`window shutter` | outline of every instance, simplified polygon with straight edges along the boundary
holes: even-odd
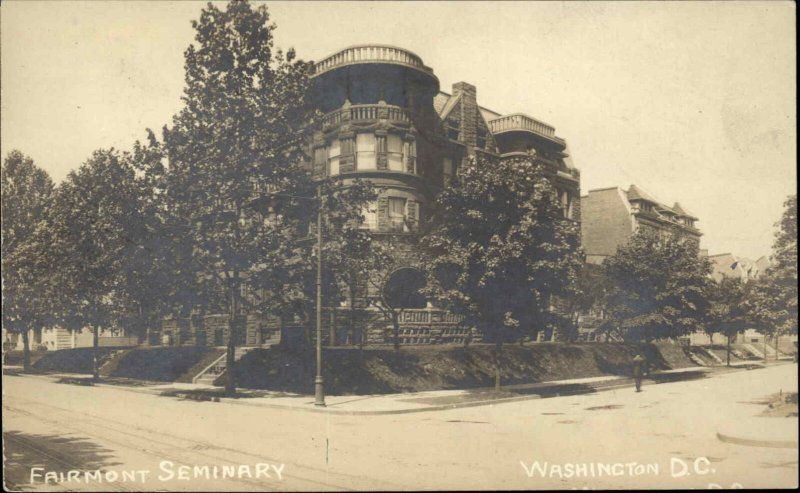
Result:
[[[416,171],[416,141],[412,140],[407,141],[405,146],[406,168],[406,172],[414,174]]]
[[[326,172],[326,147],[319,147],[314,149],[313,175],[314,179],[324,179]]]
[[[340,172],[344,173],[355,171],[355,141],[354,136],[341,139]]]
[[[418,230],[419,212],[419,202],[414,199],[408,198],[406,208],[407,206],[406,215],[407,221],[410,231],[415,232]]]
[[[378,231],[383,232],[387,232],[389,229],[389,201],[388,197],[378,197]]]
[[[376,151],[377,153],[376,158],[377,160],[376,165],[377,169],[381,170],[385,170],[388,168],[387,149],[386,135],[381,135],[376,133]]]

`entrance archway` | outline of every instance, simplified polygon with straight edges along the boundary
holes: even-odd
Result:
[[[411,309],[418,309],[427,307],[427,298],[419,291],[426,286],[425,275],[420,271],[414,268],[402,268],[393,272],[387,280],[384,286],[384,295],[388,303],[394,308]]]

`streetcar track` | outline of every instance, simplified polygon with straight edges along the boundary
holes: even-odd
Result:
[[[13,442],[38,454],[48,458],[67,467],[70,470],[86,471],[86,468],[80,466],[80,465],[58,456],[35,445],[29,440],[16,435],[4,434],[4,441]],[[109,483],[113,488],[122,491],[133,491],[110,481]],[[92,483],[102,484],[102,481],[97,481],[93,480]],[[102,468],[97,470],[102,471]]]
[[[146,434],[167,437],[189,444],[184,448],[178,448],[175,444],[152,438],[147,438],[148,442],[160,444],[168,449],[180,450],[213,460],[226,462],[230,464],[240,464],[229,459],[209,453],[201,449],[210,447],[221,452],[231,453],[265,462],[284,463],[265,456],[221,446],[215,446],[209,443],[172,434],[167,432],[151,430],[90,413],[81,413],[50,404],[27,400],[28,403],[70,414],[76,414],[80,417],[71,419],[68,423],[83,422],[95,427],[105,429],[118,434],[130,436],[137,439],[145,438],[130,431],[132,429]],[[289,473],[282,473],[283,477],[290,478],[298,481],[328,488],[350,491],[352,489],[334,484]],[[328,471],[310,466],[306,466],[288,462],[287,464],[298,469],[311,471],[328,476],[338,476],[346,480],[363,480],[364,476],[355,476],[343,473],[332,473]],[[143,447],[139,446],[133,448],[151,455],[157,455],[163,458],[172,459]],[[402,489],[401,485],[391,483],[383,480],[379,481],[393,489]],[[126,429],[121,429],[111,426],[99,424],[95,421],[101,421],[115,425],[121,425]],[[114,441],[105,437],[98,437],[123,446],[131,446],[124,442]],[[62,426],[70,426],[61,421],[50,420],[51,424]],[[25,412],[29,416],[45,421],[41,416]],[[248,480],[240,478],[240,482],[250,484]],[[263,489],[265,484],[253,482]],[[202,450],[192,449],[196,446]],[[378,481],[369,477],[372,482]],[[84,431],[72,427],[73,430]],[[18,412],[23,410],[15,408]]]
[[[153,456],[161,459],[168,460],[173,463],[179,465],[192,467],[195,463],[193,461],[185,462],[185,459],[178,459],[173,455],[169,456],[161,452],[128,442],[103,436],[95,435],[94,438],[98,438],[106,442],[141,452],[149,456]],[[271,484],[236,477],[224,479],[257,487],[262,490],[267,489],[271,491],[282,491]],[[49,423],[76,432],[92,435],[85,431],[66,424],[62,421],[37,417],[41,421]],[[92,423],[93,427],[109,430],[116,433],[132,436],[137,438],[144,439],[133,434],[109,427]],[[202,455],[215,460],[232,464],[237,465],[237,463],[226,459],[199,453],[196,455]],[[173,450],[184,452],[177,455],[186,455],[185,450],[173,447]],[[164,444],[164,442],[159,442],[148,438],[148,441]],[[331,488],[334,485],[328,485],[320,483]],[[213,480],[222,480],[220,477]]]

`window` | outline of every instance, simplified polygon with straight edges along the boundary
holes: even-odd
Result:
[[[340,146],[340,142],[338,139],[334,139],[328,149],[328,153],[329,173],[330,176],[338,175],[340,173],[339,168]]]
[[[376,152],[375,135],[371,133],[360,133],[356,135],[357,169],[376,169]]]
[[[459,140],[460,134],[460,120],[452,117],[447,119],[447,130],[448,138],[455,140]]]
[[[559,192],[560,194],[560,200],[564,217],[572,219],[573,203],[572,198],[568,191],[563,190]]]
[[[486,140],[487,134],[486,130],[482,128],[478,128],[477,131],[477,147],[481,149],[485,149],[486,147]]]
[[[325,171],[326,164],[327,158],[327,151],[325,147],[319,147],[314,149],[314,173],[319,176],[324,175]],[[275,190],[267,190],[271,192]]]
[[[375,201],[371,201],[363,206],[361,214],[364,218],[360,226],[361,229],[377,230],[377,204]]]
[[[394,171],[404,171],[403,164],[403,143],[401,137],[397,135],[389,134],[387,137],[387,155],[388,169]]]
[[[404,143],[404,155],[406,163],[406,167],[405,171],[411,173],[416,173],[416,141],[408,141]]]
[[[405,219],[406,219],[406,204],[407,200],[405,198],[393,197],[389,197],[388,204],[389,227],[392,232],[407,232],[408,230]]]
[[[443,182],[444,186],[448,186],[452,183],[453,173],[453,162],[451,158],[443,158]]]

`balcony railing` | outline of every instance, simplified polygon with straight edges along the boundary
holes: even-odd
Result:
[[[411,122],[410,113],[407,109],[395,106],[387,105],[374,104],[372,105],[353,105],[348,107],[344,107],[327,114],[322,119],[324,127],[335,126],[342,124],[344,122],[375,121],[379,119],[409,123]]]
[[[523,114],[512,114],[488,121],[488,125],[493,134],[509,131],[529,131],[556,141],[563,142],[563,139],[555,136],[555,131],[554,127]]]
[[[414,68],[433,75],[433,70],[424,65],[420,57],[406,50],[392,46],[378,45],[371,45],[367,46],[358,46],[347,48],[328,57],[315,64],[314,71],[314,77],[323,73],[341,66],[360,63],[385,63],[402,65]]]

